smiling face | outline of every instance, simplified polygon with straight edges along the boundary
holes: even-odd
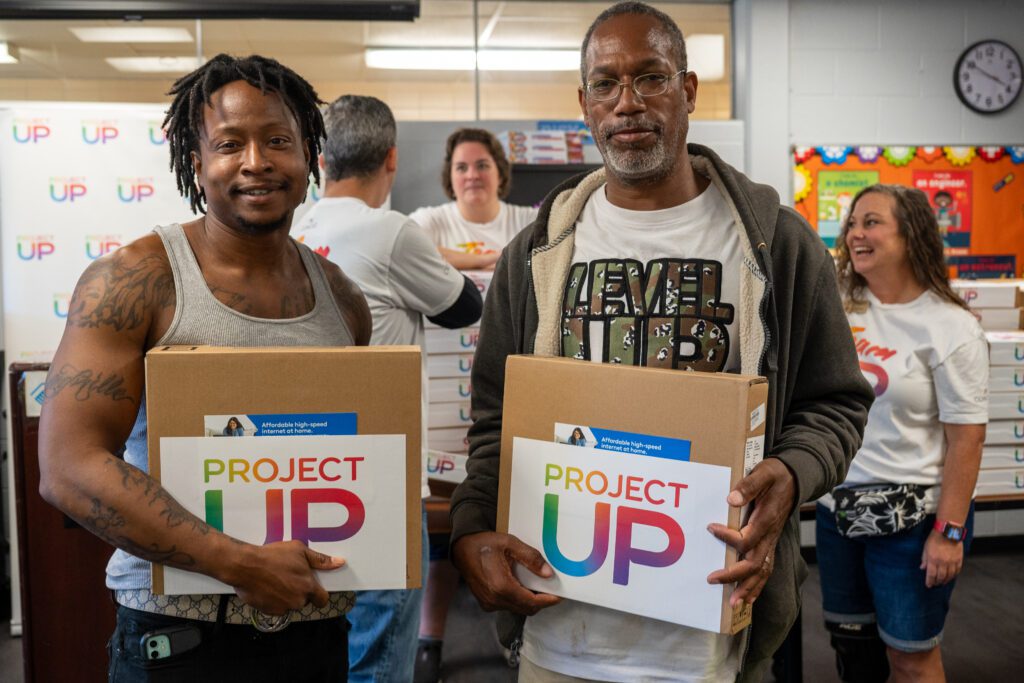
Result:
[[[878,192],[868,192],[860,197],[852,209],[846,227],[845,240],[853,269],[870,283],[873,277],[888,276],[903,270],[910,271],[911,267],[908,256],[907,241],[901,233],[895,213],[895,202],[892,197]]]
[[[461,205],[479,205],[497,201],[500,176],[495,162],[486,146],[478,142],[462,142],[456,146],[452,154],[451,181],[456,200]]]
[[[299,124],[280,96],[273,92],[264,93],[244,81],[233,81],[212,94],[210,105],[205,108],[198,155],[193,152],[193,162],[197,180],[206,197],[207,215],[228,227],[253,235],[289,227],[293,211],[304,199],[308,172],[308,153]]]
[[[693,113],[697,83],[694,74],[681,74],[671,80],[665,93],[645,98],[638,97],[629,86],[637,76],[654,73],[670,76],[683,67],[673,62],[671,41],[658,21],[650,16],[626,14],[614,17],[596,27],[586,51],[587,82],[602,78],[612,78],[625,84],[617,100],[592,101],[582,89],[579,95],[581,110],[605,161],[608,172],[622,183],[629,185],[657,182],[671,175],[685,153],[689,113]]]

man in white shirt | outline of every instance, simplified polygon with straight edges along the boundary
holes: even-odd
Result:
[[[293,233],[295,237],[341,267],[363,291],[373,318],[372,345],[424,345],[423,316],[446,328],[460,328],[478,321],[483,303],[475,285],[444,261],[431,241],[416,224],[403,214],[382,208],[389,196],[397,167],[396,124],[388,105],[374,97],[346,95],[332,103],[325,114],[326,141],[321,162],[327,179],[322,199],[308,212]],[[361,591],[348,617],[352,624],[349,640],[350,682],[411,681],[423,590]],[[426,528],[424,517],[422,568],[428,566]],[[430,495],[424,476],[421,495]],[[426,409],[426,381],[424,372],[423,404]]]

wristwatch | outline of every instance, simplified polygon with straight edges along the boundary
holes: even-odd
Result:
[[[936,518],[933,529],[947,539],[957,543],[962,542],[965,536],[965,530],[964,526],[948,521]]]

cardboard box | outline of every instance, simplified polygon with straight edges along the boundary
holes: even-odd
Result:
[[[997,308],[972,308],[972,312],[976,313],[979,316],[982,329],[986,331],[1011,331],[1021,329],[1024,324],[1024,309],[1016,308],[1009,308],[1005,309]]]
[[[466,427],[456,427],[450,428],[428,429],[427,444],[429,449],[451,453],[467,453],[469,447]]]
[[[437,403],[431,402],[428,407],[428,428],[437,428],[460,427],[467,429],[472,423],[470,412],[470,402]]]
[[[1024,468],[1024,446],[987,446],[983,448],[981,465],[981,469]]]
[[[1004,469],[983,470],[979,471],[978,481],[975,491],[976,496],[1024,496],[1024,468],[1010,468]]]
[[[994,367],[1005,366],[1019,366],[1024,367],[1024,332],[1003,331],[1005,332],[989,332],[985,334],[990,346],[990,365]]]
[[[988,281],[972,280],[953,280],[951,284],[955,292],[972,308],[1019,308],[1024,306],[1024,298],[1021,291],[1022,280],[1009,279]]]
[[[992,420],[1003,419],[1024,419],[1024,393],[1016,392],[1008,393],[993,393],[989,395],[989,418]]]
[[[430,328],[425,330],[425,341],[424,350],[431,354],[456,353],[474,353],[479,339],[479,326],[459,329]]]
[[[1024,392],[1024,365],[1019,366],[994,366],[990,367],[990,372],[989,389],[990,393],[1017,392]]]
[[[428,396],[430,402],[436,402],[440,403],[469,401],[471,396],[471,381],[467,378],[441,378],[428,380]],[[1024,375],[1021,380],[1024,381]]]
[[[729,490],[762,458],[766,419],[767,383],[763,378],[591,363],[559,358],[512,356],[507,360],[502,435],[498,525],[543,552],[557,575],[545,581],[520,568],[516,575],[528,588],[717,632],[736,633],[751,621],[748,606],[729,607],[733,586],[710,586],[704,579],[709,572],[736,563],[736,552],[710,535],[705,526],[713,520],[739,529],[742,512],[724,503]],[[666,549],[648,564],[630,552],[633,526],[654,547]],[[608,504],[603,520],[595,519],[601,504]],[[595,554],[603,546],[605,555],[595,567]],[[652,520],[649,529],[636,521],[640,518]],[[685,549],[677,542],[685,536]]]
[[[986,434],[984,442],[984,446],[995,445],[1007,445],[1024,444],[1024,421],[1020,420],[1001,420],[997,419],[989,422],[986,429]]]
[[[471,376],[474,354],[427,354],[427,373],[429,378],[462,378],[467,379]]]
[[[406,588],[420,586],[421,502],[421,354],[417,347],[276,348],[162,347],[151,350],[145,358],[150,473],[158,479],[178,472],[185,462],[177,459],[181,444],[196,443],[232,454],[231,470],[220,475],[235,474],[243,469],[249,474],[211,484],[211,459],[203,460],[203,473],[189,489],[178,489],[200,501],[196,510],[179,497],[180,502],[203,519],[209,516],[211,487],[221,487],[220,527],[213,518],[206,521],[231,534],[232,501],[259,496],[259,534],[256,543],[271,535],[271,518],[291,519],[289,531],[274,522],[284,541],[305,524],[317,537],[330,536],[324,530],[345,528],[351,532],[342,542],[353,552],[331,552],[346,557],[346,569],[320,574],[321,583],[330,590],[344,590],[398,577],[400,588],[403,562]],[[292,463],[292,472],[308,474],[288,480],[264,452],[275,449],[315,451],[316,455]],[[205,437],[211,420],[217,425],[226,423],[225,415],[246,423],[245,438],[176,439],[168,437]],[[165,593],[165,577],[176,572],[217,584],[209,577],[153,565],[153,592]],[[365,509],[364,521],[352,532],[352,507],[344,502],[348,515],[333,504],[341,496]],[[381,558],[382,539],[371,537],[384,517],[389,520],[386,531],[396,539],[398,549],[389,546]],[[315,428],[339,417],[351,417],[351,427],[318,436]],[[386,444],[388,470],[382,471],[371,444]],[[271,496],[255,489],[273,487],[281,506],[276,516],[268,507]],[[309,514],[282,516],[286,505],[294,509],[305,500]],[[231,485],[251,484],[253,488],[236,496]],[[342,447],[360,452],[342,464]],[[160,453],[164,446],[176,459],[172,466]],[[402,496],[383,496],[390,486]],[[358,459],[363,477],[357,482]],[[244,457],[248,451],[262,455]]]

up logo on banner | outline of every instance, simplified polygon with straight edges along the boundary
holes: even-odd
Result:
[[[123,178],[118,178],[117,190],[117,194],[120,201],[127,204],[141,202],[154,195],[155,189],[153,178]]]
[[[18,258],[23,261],[40,261],[54,254],[55,250],[54,235],[19,235],[16,239],[16,253]]]
[[[12,133],[14,141],[20,144],[35,144],[50,137],[52,131],[48,119],[33,119],[29,120],[19,119],[15,119],[12,123]]]
[[[49,180],[49,196],[52,201],[58,203],[73,203],[86,195],[88,190],[87,185],[86,178],[82,177],[51,177]]]
[[[103,121],[81,121],[81,133],[83,141],[89,145],[105,145],[110,143],[119,137],[119,129],[116,121]]]
[[[54,316],[60,320],[64,320],[68,317],[71,294],[67,293],[53,293],[52,310]]]
[[[149,121],[147,125],[148,133],[147,133],[149,142],[153,145],[160,146],[166,144],[167,140],[166,135],[159,121]]]
[[[111,235],[86,235],[85,240],[85,251],[86,257],[90,260],[95,260],[119,248],[123,243],[123,237],[120,235]]]

